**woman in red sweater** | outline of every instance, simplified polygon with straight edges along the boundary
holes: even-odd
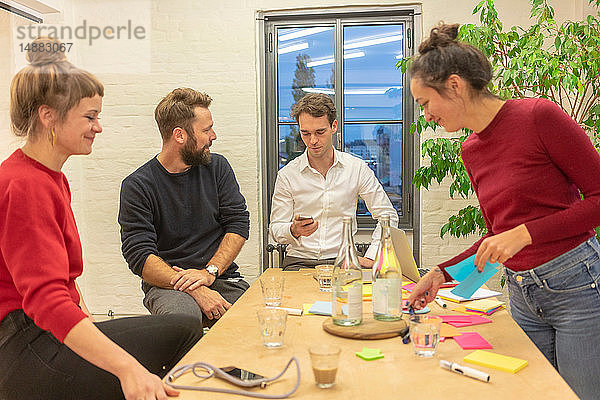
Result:
[[[488,232],[471,247],[454,258],[435,267],[421,279],[410,296],[409,302],[418,309],[433,300],[440,286],[448,277],[443,269],[476,254],[475,263],[481,272],[487,261],[503,263],[506,271],[512,316],[581,398],[597,398],[596,382],[600,373],[600,294],[598,286],[600,277],[600,250],[593,228],[600,225],[600,156],[581,127],[552,102],[542,99],[501,100],[489,92],[488,85],[492,77],[491,65],[482,53],[471,45],[457,41],[458,25],[439,25],[419,47],[420,54],[411,67],[411,91],[416,101],[422,106],[427,120],[435,122],[451,132],[466,128],[473,131],[462,146],[461,155],[479,202]]]
[[[71,155],[86,155],[91,153],[94,139],[102,130],[98,118],[102,108],[103,86],[92,74],[75,67],[67,61],[58,41],[45,38],[33,42],[27,55],[30,65],[18,72],[12,81],[10,104],[11,127],[16,135],[26,137],[25,144],[0,165],[0,354],[0,399],[162,399],[178,393],[163,384],[158,374],[164,375],[201,338],[202,330],[197,320],[182,316],[153,316],[119,319],[97,323],[93,322],[82,299],[75,280],[82,272],[83,265],[81,244],[70,203],[71,197],[68,181],[60,169]]]

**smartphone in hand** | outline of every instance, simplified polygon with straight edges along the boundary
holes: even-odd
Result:
[[[301,221],[308,220],[313,220],[313,217],[304,215],[299,215],[297,218],[297,220]]]

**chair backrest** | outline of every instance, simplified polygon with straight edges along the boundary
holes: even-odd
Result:
[[[283,261],[285,257],[286,253],[287,244],[273,244],[269,243],[266,247],[266,249],[269,254],[269,263],[268,267],[270,268],[274,267],[274,256],[273,252],[277,250],[278,256],[278,264],[279,266],[283,265]],[[355,244],[359,256],[363,256],[366,252],[370,245],[369,241],[364,243],[360,242]]]

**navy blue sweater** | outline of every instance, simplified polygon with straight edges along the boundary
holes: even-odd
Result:
[[[119,215],[118,220],[121,227],[122,252],[131,270],[137,275],[141,276],[143,267],[148,256],[152,254],[158,256],[169,264],[184,268],[203,268],[213,256],[226,233],[235,233],[247,239],[249,235],[249,215],[244,198],[241,193],[232,168],[222,155],[212,153],[210,165],[204,166],[195,166],[184,172],[173,174],[168,172],[155,157],[124,179],[121,186]],[[226,278],[239,276],[237,266],[234,262],[221,277]]]

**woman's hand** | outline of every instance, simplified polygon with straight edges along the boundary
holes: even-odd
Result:
[[[139,363],[136,367],[128,369],[119,378],[124,395],[127,400],[165,400],[169,397],[179,396],[179,392],[165,384],[159,377],[150,373]]]
[[[440,268],[436,266],[421,278],[413,289],[408,301],[409,306],[411,306],[416,309],[421,309],[434,300],[440,287],[445,281],[444,275]]]
[[[531,237],[525,225],[522,224],[514,228],[496,235],[486,238],[480,245],[475,258],[475,264],[480,273],[484,269],[486,262],[495,263],[504,263],[526,246],[532,243]]]

